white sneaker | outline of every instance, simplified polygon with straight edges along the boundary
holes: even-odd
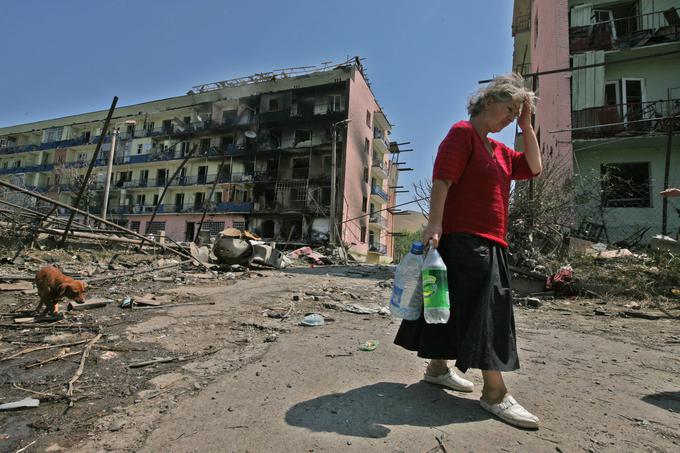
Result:
[[[518,403],[516,401],[510,394],[506,394],[502,401],[496,404],[491,404],[480,398],[480,404],[482,408],[496,416],[502,420],[512,425],[523,428],[534,429],[538,429],[539,425],[539,418],[529,412]]]
[[[472,392],[474,385],[473,383],[457,375],[453,369],[449,368],[447,373],[437,376],[432,376],[426,373],[424,376],[424,381],[435,384],[450,388],[457,391],[466,392]]]

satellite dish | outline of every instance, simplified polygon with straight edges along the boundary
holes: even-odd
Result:
[[[257,133],[249,130],[244,133],[245,136],[250,139],[253,139],[257,137]]]

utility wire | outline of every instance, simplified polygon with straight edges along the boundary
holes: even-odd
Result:
[[[363,214],[363,215],[346,220],[340,223],[345,223],[363,218],[379,212],[388,211],[388,210],[418,202],[421,201],[426,200],[430,197],[421,197],[423,198],[415,199],[413,200],[408,202],[402,203],[397,205],[389,206],[386,208],[377,211],[373,211],[372,213]]]

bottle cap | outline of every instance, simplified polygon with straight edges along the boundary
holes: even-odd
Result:
[[[422,242],[418,241],[414,241],[412,244],[411,249],[411,253],[416,254],[422,254],[423,252],[424,247]]]

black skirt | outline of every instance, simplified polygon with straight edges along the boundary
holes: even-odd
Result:
[[[455,233],[442,236],[438,249],[447,267],[451,314],[448,322],[444,324],[427,324],[422,316],[416,321],[402,321],[394,342],[408,350],[417,351],[420,358],[456,360],[456,367],[463,372],[470,368],[485,370],[510,371],[520,368],[517,352],[513,308],[506,248],[495,242],[472,234]]]

